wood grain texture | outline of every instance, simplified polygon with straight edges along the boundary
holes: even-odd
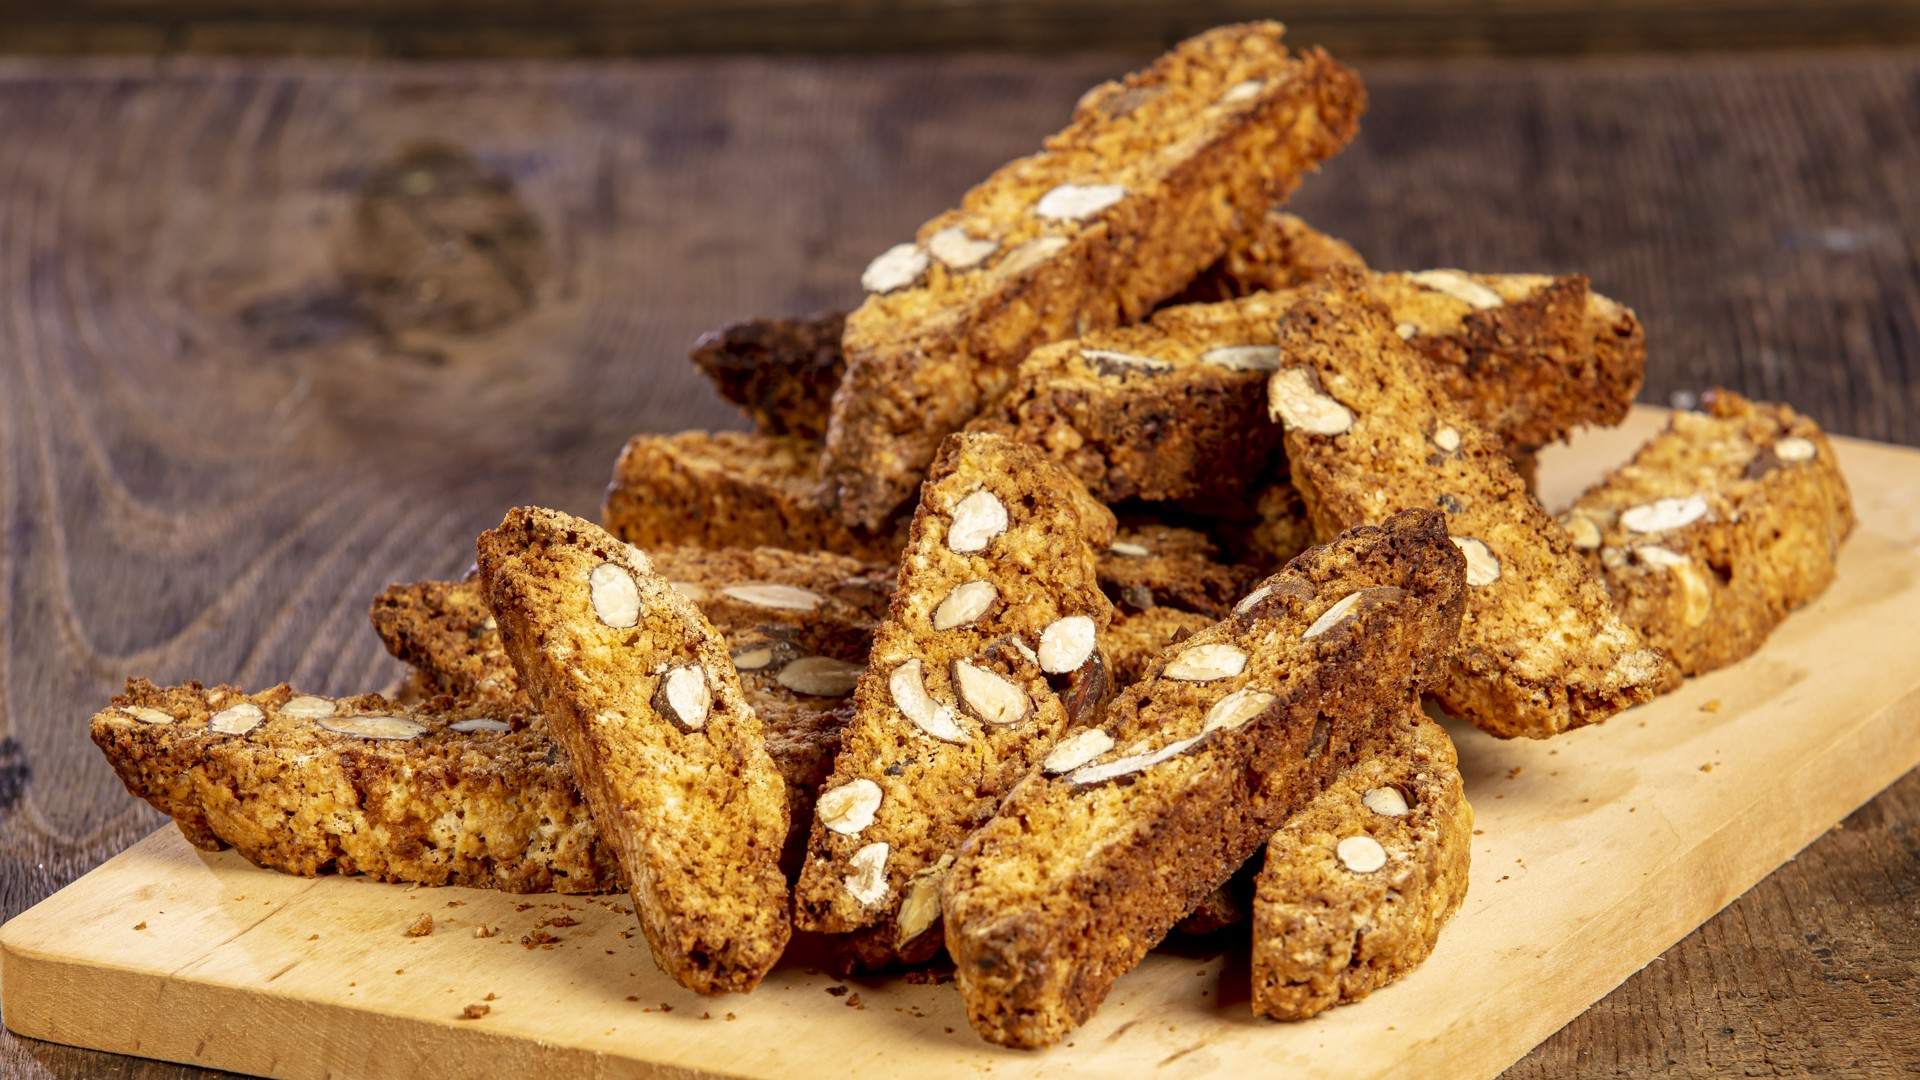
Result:
[[[412,57],[562,57],[798,50],[876,51],[983,49],[1153,51],[1220,22],[1283,17],[1298,39],[1353,56],[1619,53],[1624,51],[1873,45],[1920,40],[1920,9],[1905,0],[1291,0],[1282,7],[1260,0],[875,0],[325,0],[286,0],[266,6],[253,0],[76,0],[53,7],[30,0],[0,0],[0,50],[15,52],[203,53]]]
[[[1139,58],[1086,56],[395,67],[209,61],[8,63],[0,69],[0,510],[0,916],[9,917],[153,828],[156,815],[128,798],[84,737],[84,718],[131,673],[352,692],[382,685],[396,674],[363,623],[367,601],[386,581],[457,572],[471,560],[471,537],[521,500],[591,514],[620,442],[635,430],[739,425],[683,359],[698,331],[750,313],[799,313],[850,301],[863,263],[1060,123],[1079,91]],[[1642,314],[1652,349],[1646,401],[1723,383],[1751,396],[1788,399],[1838,433],[1920,443],[1920,53],[1887,51],[1838,56],[1367,66],[1374,104],[1356,145],[1303,187],[1295,207],[1385,267],[1448,264],[1484,269],[1580,270]],[[1542,1075],[1910,1068],[1920,1065],[1920,964],[1910,931],[1920,910],[1920,776],[1910,775],[1515,1067]],[[531,307],[489,330],[447,329],[384,317],[347,283],[354,210],[382,170],[430,145],[454,148],[506,184],[537,226],[542,267]],[[0,1071],[115,1076],[130,1063],[0,1036]],[[488,231],[453,229],[445,262],[419,266],[416,283],[456,281]],[[458,216],[427,187],[422,210]]]

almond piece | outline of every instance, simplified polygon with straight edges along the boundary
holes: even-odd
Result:
[[[888,891],[888,883],[884,869],[891,849],[886,842],[876,842],[865,846],[856,851],[849,861],[854,872],[845,879],[846,890],[863,906],[871,906],[884,898]]]
[[[337,710],[336,704],[326,699],[309,695],[294,695],[278,711],[283,716],[299,719],[319,719],[334,715]]]
[[[964,744],[970,740],[966,731],[957,724],[952,707],[935,702],[925,687],[922,661],[916,658],[897,666],[889,676],[889,687],[895,705],[906,718],[928,736],[954,744]]]
[[[844,697],[854,690],[864,670],[863,666],[823,656],[808,656],[794,660],[783,667],[775,678],[779,684],[797,693],[821,697]]]
[[[1032,703],[1024,690],[998,674],[964,660],[955,660],[952,666],[953,681],[959,701],[970,713],[983,722],[1000,726],[1014,725],[1023,721],[1032,713]]]
[[[861,274],[860,281],[862,287],[869,293],[883,294],[914,285],[923,277],[930,264],[929,255],[912,242],[895,245],[872,260]]]
[[[1444,294],[1466,303],[1479,311],[1502,307],[1505,301],[1499,294],[1455,270],[1439,269],[1417,272],[1408,275],[1409,280],[1427,289]]]
[[[707,720],[711,709],[712,697],[705,670],[697,665],[683,665],[671,669],[661,678],[652,703],[655,711],[665,716],[682,731],[689,732],[701,729]]]
[[[1034,207],[1035,215],[1047,220],[1079,221],[1096,215],[1123,199],[1127,193],[1126,186],[1115,184],[1097,184],[1087,185],[1064,183],[1053,188],[1040,198]]]
[[[1269,410],[1271,418],[1280,422],[1290,431],[1300,431],[1310,435],[1333,436],[1348,432],[1353,427],[1354,419],[1352,412],[1317,387],[1314,373],[1308,368],[1294,367],[1276,372],[1269,382]]]
[[[1042,767],[1048,774],[1058,774],[1073,771],[1112,749],[1115,741],[1106,731],[1096,728],[1091,728],[1077,733],[1057,743],[1044,760]]]
[[[934,631],[945,631],[969,624],[984,615],[999,597],[997,587],[988,580],[972,580],[957,586],[947,594],[933,612],[931,620]]]
[[[1196,682],[1208,682],[1238,675],[1244,670],[1248,659],[1246,653],[1237,646],[1227,642],[1217,642],[1193,646],[1183,651],[1169,661],[1163,670],[1164,677],[1181,681]]]
[[[631,628],[637,625],[642,611],[642,603],[638,586],[631,572],[624,567],[611,562],[601,562],[589,574],[590,597],[591,605],[597,617],[606,625],[613,628]]]
[[[213,714],[208,721],[209,730],[220,734],[239,735],[247,734],[265,720],[263,710],[253,704],[244,702]]]
[[[971,554],[983,551],[994,538],[1005,532],[1009,524],[1009,517],[1005,505],[992,492],[982,489],[965,496],[954,506],[946,538],[948,547],[957,554]]]
[[[414,720],[394,716],[373,714],[329,718],[318,721],[320,727],[336,733],[375,740],[405,741],[419,737],[426,732],[426,725]]]
[[[1037,658],[1043,671],[1050,674],[1063,674],[1075,671],[1084,665],[1093,654],[1096,643],[1096,624],[1090,616],[1077,615],[1058,618],[1042,631]]]
[[[1343,838],[1336,847],[1336,854],[1340,862],[1350,871],[1356,873],[1370,873],[1386,866],[1387,856],[1383,847],[1371,837],[1363,835]]]
[[[1501,579],[1501,564],[1484,542],[1474,537],[1452,536],[1451,540],[1464,556],[1466,561],[1466,583],[1471,587],[1482,587]]]
[[[780,610],[813,611],[825,602],[823,597],[809,590],[793,586],[766,582],[749,582],[724,587],[719,591],[722,596],[754,606]]]
[[[872,823],[882,800],[882,789],[871,779],[861,778],[821,793],[816,804],[818,817],[825,828],[842,835],[856,836]]]

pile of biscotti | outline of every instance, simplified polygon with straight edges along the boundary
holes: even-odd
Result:
[[[345,698],[132,682],[92,731],[130,789],[173,817],[190,840],[293,873],[354,872],[392,881],[573,892],[627,888],[658,966],[698,993],[753,990],[797,929],[825,934],[847,969],[876,970],[950,961],[974,1027],[989,1041],[1029,1048],[1057,1043],[1169,932],[1250,936],[1255,1011],[1295,1019],[1362,997],[1421,962],[1465,892],[1472,821],[1453,747],[1424,701],[1502,737],[1546,738],[1597,721],[1752,652],[1782,617],[1826,588],[1853,515],[1831,445],[1792,409],[1713,392],[1556,520],[1530,492],[1533,452],[1582,424],[1619,423],[1643,379],[1644,335],[1633,314],[1573,277],[1370,270],[1353,250],[1280,210],[1301,177],[1353,138],[1365,96],[1356,75],[1319,52],[1289,53],[1273,23],[1203,33],[1137,74],[1093,88],[1040,153],[1006,165],[863,272],[866,301],[850,315],[748,322],[702,338],[694,359],[753,418],[755,432],[637,436],[619,457],[601,526],[546,509],[518,509],[480,539],[472,577],[391,587],[372,608],[379,636],[413,671],[404,693]]]

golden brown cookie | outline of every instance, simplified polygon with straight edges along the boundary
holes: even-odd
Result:
[[[1357,76],[1316,49],[1293,55],[1282,44],[1278,23],[1249,23],[1214,29],[1180,44],[1147,69],[1084,95],[1068,128],[1048,139],[1043,152],[1009,163],[964,196],[961,206],[924,224],[915,238],[876,257],[861,277],[869,297],[848,319],[843,340],[848,369],[835,397],[821,468],[822,494],[848,524],[879,530],[909,497],[945,436],[961,427],[1009,385],[1014,365],[1033,347],[1078,333],[1134,321],[1222,256],[1239,227],[1283,202],[1304,173],[1345,145],[1356,129],[1365,94]]]
[[[1019,1047],[1049,1046],[1087,1018],[1119,977],[1345,767],[1376,744],[1393,718],[1416,706],[1422,683],[1440,667],[1459,630],[1465,562],[1447,537],[1440,513],[1412,511],[1310,551],[1254,590],[1228,618],[1166,649],[1143,680],[1122,692],[1097,722],[1065,737],[962,848],[945,886],[946,941],[974,1029],[992,1042]]]
[[[1730,664],[1756,651],[1788,612],[1818,596],[1833,580],[1839,547],[1855,525],[1849,492],[1831,445],[1817,424],[1786,406],[1753,402],[1722,389],[1704,396],[1700,412],[1680,412],[1624,466],[1584,494],[1561,519],[1571,540],[1601,575],[1623,615],[1653,644],[1669,651],[1685,674],[1697,674]]]
[[[1269,386],[1273,418],[1284,426],[1292,476],[1318,533],[1325,536],[1417,506],[1443,509],[1450,534],[1468,559],[1468,615],[1449,671],[1432,691],[1447,709],[1495,735],[1544,738],[1601,719],[1677,685],[1678,673],[1664,653],[1650,647],[1615,612],[1603,586],[1521,481],[1498,440],[1473,421],[1464,406],[1447,396],[1429,364],[1396,331],[1388,309],[1350,281],[1306,289],[1281,321],[1280,348],[1284,361]]]
[[[787,887],[777,865],[789,822],[784,785],[767,752],[761,723],[745,699],[725,641],[692,603],[654,572],[648,558],[589,522],[550,510],[520,508],[477,544],[482,589],[499,625],[503,646],[572,765],[596,825],[618,857],[631,889],[637,916],[659,967],[689,989],[706,994],[751,990],[778,959],[789,935]]]

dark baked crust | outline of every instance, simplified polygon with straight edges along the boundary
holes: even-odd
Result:
[[[880,562],[895,560],[904,541],[904,522],[877,531],[846,527],[822,508],[814,493],[820,443],[809,438],[728,432],[689,431],[673,435],[642,434],[630,440],[617,461],[602,510],[606,528],[621,539],[647,550],[686,545],[714,548],[774,547],[803,552],[827,551]]]
[[[947,441],[922,492],[889,618],[879,629],[833,776],[823,789],[800,882],[794,893],[798,927],[840,934],[860,932],[867,940],[856,950],[870,966],[888,951],[909,962],[930,956],[940,943],[937,897],[941,879],[965,836],[992,814],[1002,795],[1037,764],[1063,729],[1097,707],[1108,680],[1106,659],[1095,644],[1112,612],[1095,579],[1095,553],[1112,541],[1114,518],[1038,452],[1020,443],[990,435],[956,434]],[[1074,620],[1084,624],[1087,653],[1052,675],[1045,668],[1049,627]],[[941,613],[962,588],[990,592],[991,597],[958,624],[943,624]],[[982,534],[969,527],[975,500],[997,501],[1001,529],[976,546]],[[859,821],[828,816],[837,794],[860,791],[873,803]],[[898,684],[909,677],[936,718],[915,717]],[[961,678],[970,669],[997,698],[969,692]],[[863,859],[880,860],[863,876]]]
[[[1304,1019],[1339,1004],[1356,1001],[1418,966],[1432,952],[1442,924],[1458,909],[1467,891],[1473,821],[1453,746],[1446,732],[1415,707],[1397,718],[1382,750],[1344,772],[1270,839],[1254,888],[1252,973],[1254,1012],[1279,1019]],[[1376,869],[1350,863],[1338,853],[1341,841],[1361,835],[1375,841],[1385,854],[1385,864]],[[1386,797],[1377,811],[1367,799]]]
[[[1698,675],[1751,655],[1789,612],[1821,594],[1833,579],[1839,547],[1855,525],[1850,495],[1831,445],[1816,423],[1786,406],[1754,402],[1718,389],[1703,397],[1701,411],[1676,413],[1665,430],[1640,449],[1632,460],[1583,495],[1562,519],[1573,542],[1603,578],[1623,616],[1656,645],[1669,651],[1684,673]],[[1697,497],[1699,517],[1679,527],[1637,528],[1661,500],[1677,500],[1682,511]]]
[[[947,944],[973,1027],[992,1042],[1021,1047],[1049,1046],[1089,1016],[1116,980],[1338,773],[1374,746],[1391,718],[1416,705],[1421,686],[1452,646],[1463,607],[1463,560],[1446,536],[1440,513],[1411,511],[1310,551],[1256,589],[1235,614],[1168,649],[1143,681],[1122,692],[1099,722],[1059,746],[1110,747],[1082,763],[1057,758],[1013,790],[991,820],[967,840],[945,886]],[[1243,668],[1233,671],[1228,647],[1239,652]]]
[[[833,393],[845,369],[840,342],[845,322],[844,312],[826,312],[805,318],[755,318],[702,334],[691,353],[692,362],[713,381],[721,396],[743,408],[755,422],[756,431],[764,435],[824,438]]]
[[[573,767],[595,823],[618,857],[630,885],[639,922],[660,968],[692,991],[709,994],[751,990],[778,959],[790,932],[786,884],[777,864],[789,824],[784,785],[766,750],[762,725],[742,693],[726,644],[694,605],[656,574],[645,556],[588,522],[549,510],[520,508],[477,544],[483,593],[498,622],[504,647]]]
[[[172,818],[193,845],[210,851],[230,846],[256,865],[304,876],[333,871],[391,881],[504,889],[517,892],[598,892],[618,887],[618,864],[595,830],[567,765],[543,731],[500,703],[438,701],[419,708],[404,708],[376,694],[333,700],[297,694],[284,684],[250,695],[227,686],[204,689],[198,682],[163,689],[143,679],[131,679],[125,692],[91,721],[91,735],[130,792]],[[419,728],[411,739],[368,738],[330,730],[321,723],[369,716],[396,717],[396,732]],[[224,734],[207,726],[213,714],[248,704],[260,709],[260,723],[242,734]],[[304,715],[285,709],[291,700],[307,707]],[[477,731],[454,728],[480,720]]]
[[[1240,222],[1265,213],[1291,193],[1303,173],[1342,147],[1353,135],[1366,96],[1357,76],[1316,49],[1290,56],[1275,23],[1221,27],[1181,43],[1146,70],[1088,92],[1068,128],[1049,139],[1043,153],[1009,163],[966,195],[960,208],[927,222],[917,236],[923,248],[952,226],[996,245],[985,261],[954,272],[936,260],[908,287],[871,295],[848,319],[844,340],[848,370],[836,394],[821,471],[823,496],[845,522],[878,529],[908,496],[945,435],[957,430],[1004,390],[1019,359],[1036,346],[1077,333],[1137,320],[1223,254]],[[1045,196],[1068,183],[1118,185],[1122,197],[1076,218],[1048,220],[1035,211]]]
[[[1214,542],[1199,530],[1151,521],[1126,521],[1100,559],[1098,573],[1101,586],[1118,610],[1137,612],[1159,607],[1171,607],[1221,618],[1263,575],[1253,568],[1223,561]]]
[[[1678,670],[1615,613],[1603,587],[1520,480],[1501,445],[1442,390],[1430,364],[1401,339],[1386,308],[1350,280],[1306,289],[1282,320],[1281,347],[1285,362],[1270,386],[1275,418],[1284,422],[1293,481],[1301,491],[1317,533],[1327,535],[1413,507],[1442,507],[1455,542],[1490,557],[1470,579],[1467,620],[1458,651],[1434,693],[1448,710],[1499,736],[1547,737],[1601,719],[1677,684]]]

